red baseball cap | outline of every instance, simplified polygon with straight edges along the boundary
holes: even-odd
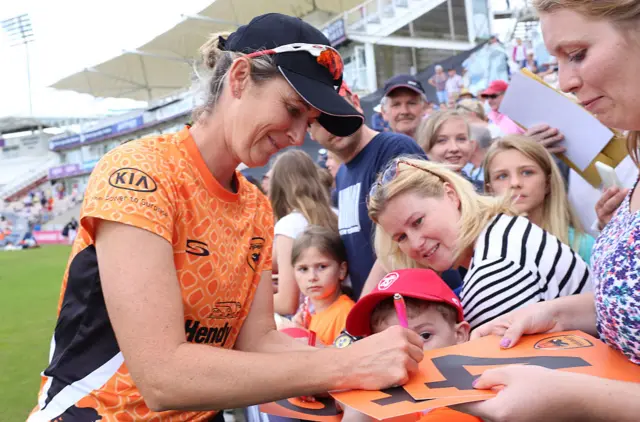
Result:
[[[464,320],[463,311],[460,301],[456,295],[447,285],[437,273],[429,269],[404,269],[389,273],[381,280],[372,292],[362,297],[351,310],[346,321],[346,331],[352,336],[366,336],[371,334],[371,314],[376,306],[385,299],[398,293],[405,297],[409,297],[431,302],[440,302],[452,306],[457,312],[457,323]]]
[[[481,93],[481,96],[492,95],[505,92],[508,88],[509,84],[506,82],[502,80],[493,80],[489,85],[487,89]]]

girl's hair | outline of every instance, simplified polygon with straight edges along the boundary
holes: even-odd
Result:
[[[318,172],[322,185],[327,189],[329,196],[330,199],[331,197],[331,192],[333,187],[334,179],[329,170],[325,168],[318,167]]]
[[[295,211],[300,212],[305,218],[309,225],[317,225],[325,227],[338,232],[338,219],[331,207],[329,191],[323,183],[319,172],[320,168],[316,165],[310,156],[301,150],[289,150],[278,156],[274,163],[271,174],[269,195],[276,220],[278,220]]]
[[[338,232],[321,226],[310,225],[305,229],[303,233],[294,240],[292,248],[292,257],[291,262],[294,267],[302,253],[306,250],[313,247],[317,248],[320,252],[327,255],[340,264],[347,261],[347,256],[346,249],[342,241]]]
[[[575,211],[569,202],[565,184],[559,169],[549,152],[540,144],[528,137],[521,135],[509,135],[494,142],[487,152],[483,165],[484,171],[484,181],[485,192],[490,189],[491,164],[494,158],[501,152],[511,150],[517,151],[533,161],[542,169],[549,187],[549,193],[545,196],[541,226],[545,230],[552,234],[565,244],[569,244],[569,227],[573,227],[575,232],[573,248],[577,250],[580,244],[580,238],[585,232]]]
[[[456,118],[462,120],[465,124],[467,128],[467,136],[470,137],[470,131],[468,122],[464,114],[454,110],[449,110],[445,111],[437,111],[421,122],[416,133],[416,139],[421,148],[428,153],[434,146],[438,136],[438,133],[441,127],[447,120]]]
[[[463,114],[469,113],[473,113],[479,118],[484,121],[488,121],[484,108],[482,104],[479,100],[473,99],[464,99],[459,101],[456,107],[457,111]]]
[[[459,196],[461,217],[459,223],[459,235],[455,252],[455,260],[459,258],[461,253],[474,243],[479,235],[491,219],[501,213],[512,215],[519,215],[513,207],[510,198],[502,197],[498,198],[480,195],[475,190],[473,185],[462,176],[448,168],[444,165],[424,160],[408,158],[401,158],[389,164],[398,166],[395,178],[384,184],[377,182],[375,191],[369,196],[368,204],[369,216],[376,224],[374,244],[377,256],[386,264],[389,271],[401,268],[418,268],[418,264],[403,253],[389,235],[379,226],[378,219],[390,200],[402,194],[410,192],[424,197],[437,198],[442,198],[445,192],[444,187],[445,183],[449,184]]]
[[[220,44],[229,36],[229,32],[214,33],[200,48],[201,60],[199,68],[194,70],[200,82],[204,98],[204,104],[195,108],[192,114],[192,118],[195,122],[205,113],[210,113],[215,107],[221,95],[225,81],[232,64],[238,58],[246,55],[242,53],[227,51],[220,48]],[[280,76],[272,55],[264,55],[250,59],[251,67],[251,80],[257,85]]]
[[[636,41],[638,37],[638,28],[640,28],[640,2],[635,0],[533,0],[533,6],[540,12],[547,13],[562,9],[568,9],[592,19],[609,21],[617,28],[625,34],[634,33]],[[640,138],[640,131],[629,131],[627,138],[627,149],[635,164],[640,167],[638,145]]]

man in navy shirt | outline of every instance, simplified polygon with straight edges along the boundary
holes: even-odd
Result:
[[[403,155],[412,155],[427,159],[425,153],[412,138],[401,134],[386,132],[379,133],[364,125],[354,134],[348,137],[336,137],[325,130],[316,122],[309,127],[310,136],[323,147],[331,151],[339,157],[343,163],[336,176],[336,189],[338,193],[339,223],[340,235],[346,247],[350,277],[355,298],[359,297],[369,276],[377,283],[387,272],[377,263],[373,247],[373,224],[368,215],[366,200],[368,194],[379,173],[391,159]],[[359,98],[343,83],[340,94],[357,109],[361,111]]]

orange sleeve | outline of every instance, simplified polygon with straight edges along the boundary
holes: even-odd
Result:
[[[147,143],[152,141],[146,138],[144,141],[134,141],[123,145],[106,154],[96,166],[89,179],[81,212],[81,223],[90,233],[94,233],[95,219],[109,220],[145,229],[162,237],[172,243],[175,208],[175,199],[172,167],[168,164],[171,160]]]

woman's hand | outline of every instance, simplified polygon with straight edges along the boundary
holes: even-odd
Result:
[[[565,372],[552,370],[537,366],[512,365],[505,367],[488,370],[475,382],[474,387],[478,389],[501,389],[495,397],[486,401],[456,406],[456,409],[478,416],[487,422],[512,422],[567,421],[580,420],[579,415],[583,410],[579,404],[579,398],[576,393],[576,385],[581,383],[581,378],[586,376]]]
[[[473,330],[471,334],[471,340],[490,335],[496,335],[504,337],[499,345],[504,348],[509,348],[515,345],[524,334],[532,334],[553,332],[557,332],[566,329],[559,320],[556,310],[555,301],[550,301],[533,304],[506,314]]]
[[[382,332],[356,342],[347,348],[340,350],[345,368],[342,389],[354,389],[377,390],[387,388],[394,385],[403,385],[408,381],[410,376],[418,370],[418,363],[424,358],[423,345],[423,340],[417,333],[399,326],[393,326]]]
[[[601,197],[596,204],[595,209],[598,220],[598,228],[601,230],[608,224],[616,210],[619,208],[629,192],[629,189],[614,187],[610,187],[604,191]]]
[[[518,342],[522,335],[529,334],[549,333],[570,330],[580,330],[593,335],[596,335],[596,323],[594,293],[584,293],[577,295],[567,296],[552,300],[536,303],[506,314],[473,330],[471,334],[471,340],[490,335],[502,336],[501,347],[506,348],[512,347]]]

